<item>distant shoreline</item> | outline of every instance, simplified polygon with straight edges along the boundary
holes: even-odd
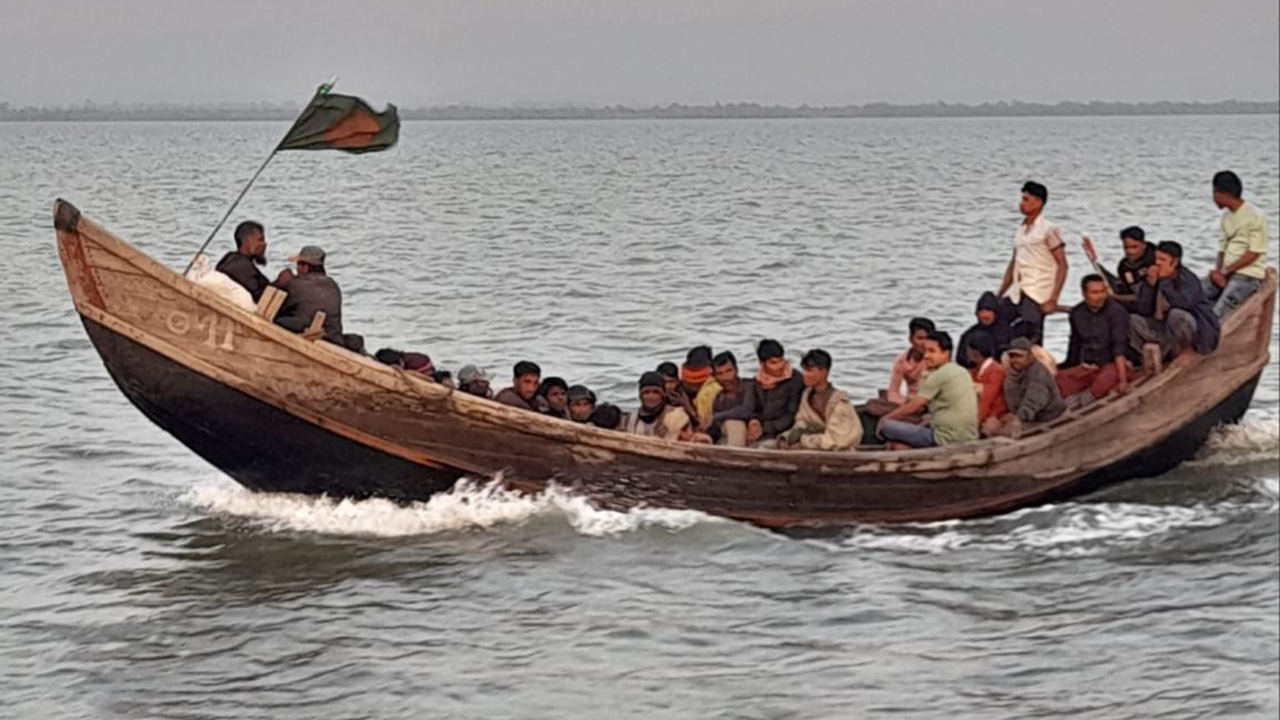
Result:
[[[475,105],[456,105],[399,109],[402,120],[472,121],[539,120],[788,119],[1085,117],[1247,115],[1280,115],[1280,101],[1232,101],[1208,103],[1167,101],[1146,103],[1093,102],[1028,103],[1004,102],[974,104],[939,103],[899,105],[884,103],[837,106],[785,106],[742,103],[703,105],[672,104],[639,108],[617,106],[488,107]],[[69,107],[17,108],[0,101],[0,122],[239,121],[292,121],[301,110],[301,105],[108,105],[88,104]]]

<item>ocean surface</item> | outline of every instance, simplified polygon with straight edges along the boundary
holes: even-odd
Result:
[[[901,527],[858,526],[824,537],[795,537],[693,513],[653,509],[608,513],[566,494],[518,498],[476,481],[423,505],[250,495],[149,423],[117,392],[77,322],[56,255],[50,210],[59,196],[173,267],[188,259],[285,128],[281,123],[0,123],[0,249],[6,258],[0,310],[0,718],[592,718],[1275,718],[1280,709],[1280,374],[1271,363],[1244,423],[1217,431],[1198,459],[1162,477],[1133,481],[1081,499],[986,520]],[[298,152],[279,155],[233,217],[266,223],[272,273],[302,244],[322,244],[345,294],[345,324],[370,344],[425,351],[447,368],[478,362],[501,380],[522,357],[630,406],[638,373],[704,342],[736,352],[749,370],[755,340],[776,336],[794,353],[819,346],[835,355],[834,382],[860,398],[884,383],[912,315],[927,315],[957,334],[969,324],[977,295],[998,285],[1012,245],[1020,183],[1034,177],[1051,189],[1046,215],[1064,228],[1073,270],[1063,300],[1075,303],[1084,266],[1079,234],[1093,233],[1108,266],[1119,258],[1118,229],[1136,222],[1154,239],[1182,241],[1192,269],[1206,270],[1216,251],[1218,213],[1209,197],[1212,172],[1231,167],[1272,224],[1271,265],[1280,221],[1280,123],[1275,116],[1177,118],[405,123],[398,148],[372,156]],[[1049,318],[1048,347],[1065,353],[1066,318]],[[231,246],[230,224],[214,242],[214,259]]]

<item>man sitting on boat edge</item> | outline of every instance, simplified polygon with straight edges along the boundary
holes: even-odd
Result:
[[[880,420],[878,434],[894,449],[924,448],[978,440],[978,399],[969,373],[952,361],[952,341],[948,332],[934,331],[925,342],[925,360],[930,370],[920,388],[920,393]],[[930,424],[921,426],[904,420],[923,411],[927,407],[932,417]]]
[[[1188,364],[1198,355],[1207,355],[1216,349],[1220,339],[1220,322],[1204,292],[1201,280],[1182,264],[1183,250],[1178,242],[1166,241],[1157,245],[1156,262],[1149,270],[1147,282],[1138,290],[1138,312],[1130,317],[1130,343],[1140,357],[1145,344],[1158,344],[1163,358],[1173,358],[1176,364]]]
[[[541,368],[534,362],[523,360],[516,363],[513,367],[513,385],[502,390],[493,398],[496,402],[520,409],[541,413],[545,413],[547,409],[545,401],[537,395],[540,386],[541,376]]]
[[[278,325],[296,333],[301,333],[309,327],[318,311],[326,313],[323,325],[324,340],[345,347],[343,334],[341,310],[342,300],[340,287],[325,271],[326,252],[318,246],[308,245],[288,260],[296,263],[296,272],[287,269],[283,271],[275,284],[289,293],[274,321]]]
[[[230,278],[248,291],[254,303],[258,302],[267,288],[271,283],[258,267],[266,265],[266,243],[264,226],[257,221],[247,220],[238,224],[233,233],[237,249],[227,252],[217,263],[216,270]]]

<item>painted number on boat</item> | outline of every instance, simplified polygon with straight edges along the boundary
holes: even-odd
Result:
[[[172,310],[166,318],[166,328],[175,335],[184,336],[193,331],[204,334],[204,344],[212,348],[218,348],[228,351],[233,351],[234,324],[230,322],[221,323],[224,327],[219,342],[219,327],[218,316],[213,314],[203,315],[197,315],[193,323],[191,314],[180,310]]]

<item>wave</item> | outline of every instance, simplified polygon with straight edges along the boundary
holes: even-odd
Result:
[[[1248,497],[1241,501],[1189,505],[1154,505],[1124,502],[1102,503],[1067,503],[1030,508],[990,519],[907,525],[890,528],[868,526],[854,529],[834,541],[833,547],[840,549],[879,550],[935,554],[969,549],[1006,551],[1027,551],[1049,556],[1076,557],[1100,554],[1122,547],[1136,546],[1180,531],[1213,528],[1235,522],[1244,516],[1280,513],[1280,478],[1262,478],[1247,483]]]
[[[401,504],[382,499],[354,500],[292,494],[255,493],[222,477],[187,490],[179,499],[184,503],[211,513],[246,518],[271,531],[386,537],[398,537],[489,529],[501,526],[517,526],[536,518],[561,518],[579,534],[598,538],[650,528],[680,531],[704,522],[724,522],[718,518],[694,511],[639,507],[625,512],[597,508],[584,498],[557,488],[533,496],[503,489],[498,481],[461,480],[451,491],[436,495],[425,502]]]
[[[1280,418],[1270,414],[1254,411],[1238,424],[1221,426],[1213,431],[1197,457],[1188,464],[1195,466],[1234,465],[1261,462],[1280,459]]]

